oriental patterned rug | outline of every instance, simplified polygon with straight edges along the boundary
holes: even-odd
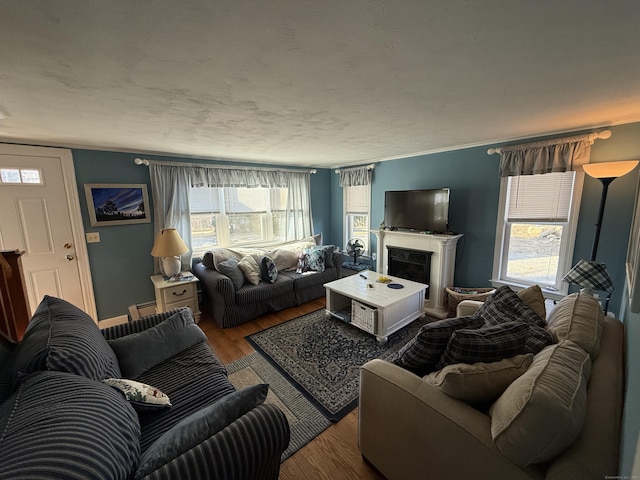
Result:
[[[390,360],[418,331],[421,326],[434,319],[427,316],[418,319],[406,327],[391,335],[385,344],[378,343],[376,337],[357,328],[332,317],[327,317],[324,310],[319,310],[246,337],[252,346],[279,371],[307,398],[331,421],[338,421],[357,406],[359,389],[359,367],[373,358]]]

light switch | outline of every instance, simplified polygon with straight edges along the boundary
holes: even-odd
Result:
[[[87,243],[99,243],[100,241],[100,236],[99,232],[90,232],[86,233],[86,239]]]

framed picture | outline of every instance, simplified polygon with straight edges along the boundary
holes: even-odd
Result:
[[[122,225],[142,223],[150,223],[149,201],[146,184],[85,184],[85,189],[91,226],[99,226]]]

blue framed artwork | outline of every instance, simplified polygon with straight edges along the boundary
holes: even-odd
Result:
[[[91,226],[104,226],[133,224],[150,222],[149,202],[146,184],[85,184],[85,189]]]

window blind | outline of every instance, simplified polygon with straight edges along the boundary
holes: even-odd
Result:
[[[506,214],[507,222],[568,222],[572,195],[574,171],[554,173],[509,177],[509,202]]]
[[[345,203],[345,209],[347,214],[352,213],[362,213],[367,214],[369,207],[369,185],[363,185],[361,186],[356,186],[344,187]]]

